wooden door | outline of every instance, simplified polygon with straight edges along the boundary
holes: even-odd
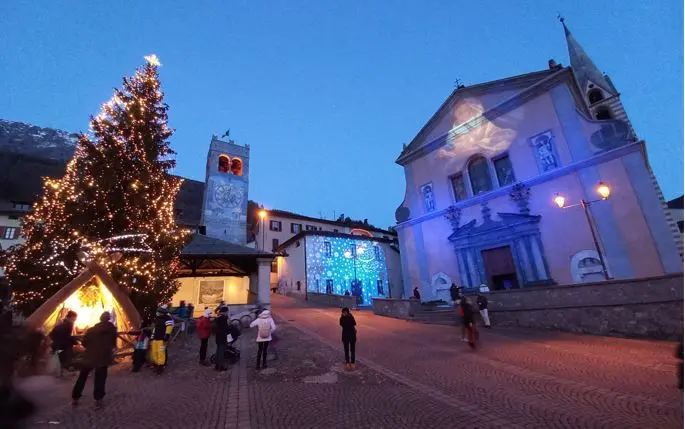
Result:
[[[488,285],[492,290],[502,289],[501,279],[505,278],[512,279],[516,279],[516,270],[510,246],[504,246],[496,248],[484,250],[481,253],[484,264]]]

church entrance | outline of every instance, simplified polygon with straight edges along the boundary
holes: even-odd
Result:
[[[481,253],[485,269],[486,276],[488,283],[488,287],[492,290],[501,290],[519,288],[516,268],[510,246],[505,246],[484,250]]]

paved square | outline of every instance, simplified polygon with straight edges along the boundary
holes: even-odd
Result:
[[[276,296],[274,310],[279,326],[279,341],[271,347],[278,353],[269,355],[269,369],[256,372],[254,332],[245,331],[242,341],[242,361],[221,375],[197,364],[197,340],[174,343],[167,372],[161,378],[146,372],[131,375],[129,362],[111,368],[105,409],[95,411],[87,395],[77,411],[68,407],[71,381],[61,383],[47,406],[30,427],[99,428],[237,428],[241,429],[348,428],[682,428],[684,399],[675,385],[675,362],[672,343],[629,340],[545,332],[498,329],[482,332],[481,348],[474,352],[461,342],[457,327],[424,325],[378,317],[368,312],[354,312],[358,323],[358,371],[345,373],[342,366],[343,357],[337,309],[316,309]],[[84,394],[93,392],[89,383]]]

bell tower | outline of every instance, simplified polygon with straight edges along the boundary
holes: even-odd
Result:
[[[247,240],[246,235],[248,191],[249,177],[249,145],[241,146],[230,139],[227,132],[225,141],[213,136],[210,145],[207,158],[206,175],[201,224],[205,228],[207,236],[240,245],[245,245]]]
[[[627,124],[632,138],[636,139],[634,130],[620,99],[620,95],[608,75],[602,73],[572,34],[566,24],[563,17],[558,17],[563,26],[568,50],[570,63],[581,91],[585,96],[584,100],[592,115],[592,119],[599,120],[618,119]]]

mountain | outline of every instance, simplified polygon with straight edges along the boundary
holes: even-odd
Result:
[[[68,161],[72,156],[78,141],[78,134],[50,128],[44,128],[25,123],[0,119],[0,152],[8,152],[31,157],[47,159],[58,161]]]

